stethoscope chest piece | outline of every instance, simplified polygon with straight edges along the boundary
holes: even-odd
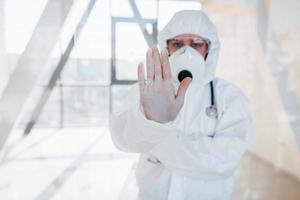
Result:
[[[208,117],[213,118],[217,118],[217,109],[215,105],[211,105],[206,108],[206,113]]]

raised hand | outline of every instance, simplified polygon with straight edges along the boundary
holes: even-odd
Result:
[[[147,73],[147,81],[145,78],[145,71],[143,63],[140,63],[138,67],[138,78],[140,93],[140,102],[143,108],[144,112],[146,118],[160,123],[165,123],[171,121],[176,117],[182,106],[184,102],[184,97],[187,89],[191,81],[191,78],[187,77],[179,85],[177,93],[176,94],[175,89],[172,83],[172,77],[168,55],[167,51],[162,51],[161,56],[157,48],[150,48],[147,53],[146,57]]]

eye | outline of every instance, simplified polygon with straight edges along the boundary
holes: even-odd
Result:
[[[198,49],[198,48],[202,48],[206,46],[206,43],[204,42],[193,42],[191,45],[191,47]]]
[[[173,39],[171,39],[167,41],[168,48],[175,49],[181,49],[179,48],[183,47],[183,42],[179,40]]]
[[[173,46],[177,48],[181,48],[183,45],[183,43],[179,41],[174,41]]]

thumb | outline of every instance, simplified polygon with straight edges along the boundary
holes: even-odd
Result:
[[[176,97],[176,103],[179,109],[182,105],[183,105],[184,101],[185,94],[190,83],[191,83],[192,79],[190,77],[186,77],[185,79],[181,81],[180,85],[179,85]]]

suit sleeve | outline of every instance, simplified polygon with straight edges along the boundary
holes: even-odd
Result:
[[[176,173],[196,177],[198,176],[202,178],[216,178],[230,176],[237,166],[242,156],[247,149],[252,131],[252,122],[250,109],[250,105],[246,97],[242,95],[238,95],[229,100],[230,103],[227,106],[217,124],[214,137],[205,136],[203,135],[193,139],[185,138],[174,138],[160,142],[156,146],[149,151],[156,157],[170,170]]]
[[[155,157],[172,172],[188,176],[206,178],[230,176],[238,164],[242,156],[245,152],[249,144],[250,137],[252,130],[252,121],[250,109],[250,105],[247,98],[242,93],[238,93],[227,99],[228,104],[224,110],[222,110],[222,115],[218,121],[215,131],[215,137],[211,137],[199,134],[196,138],[192,138],[179,137],[182,133],[178,130],[167,124],[162,124],[146,119],[137,101],[125,111],[112,116],[111,127],[112,137],[115,145],[121,150],[130,152],[145,153],[150,153]]]

